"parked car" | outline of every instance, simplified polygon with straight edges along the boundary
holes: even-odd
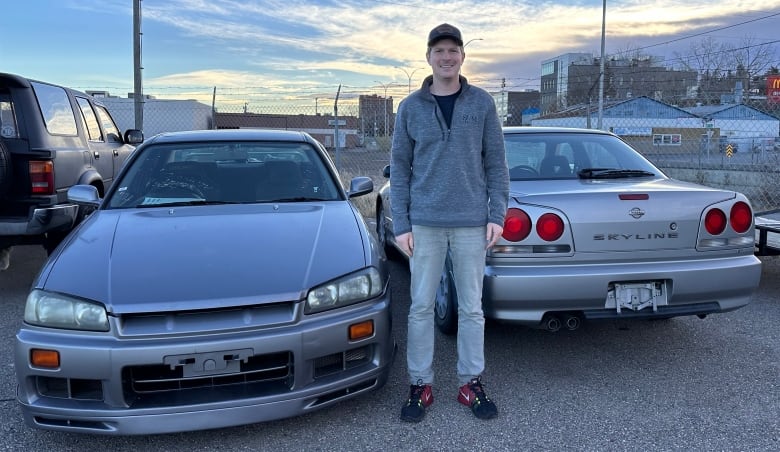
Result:
[[[117,172],[137,144],[143,141],[143,134],[137,130],[129,130],[122,135],[107,109],[92,97],[80,91],[11,74],[0,73],[0,268],[7,268],[10,249],[13,245],[30,244],[42,244],[50,253],[87,212],[66,200],[67,189],[76,184],[90,184],[102,195],[109,188]]]
[[[560,128],[510,127],[503,129],[510,172],[510,200],[501,241],[487,253],[483,295],[485,317],[556,331],[562,328],[576,329],[584,319],[644,319],[720,313],[746,306],[760,283],[761,264],[754,254],[753,210],[748,199],[741,194],[671,179],[614,134],[597,130]],[[444,333],[453,333],[457,326],[457,294],[452,279],[451,263],[447,260],[435,304],[436,323]],[[389,182],[380,189],[376,207],[378,237],[389,256],[402,256],[393,236]]]
[[[385,256],[350,199],[374,191],[369,177],[354,177],[346,191],[323,145],[303,132],[246,129],[182,132],[158,135],[138,147],[103,200],[95,186],[79,185],[69,189],[69,201],[97,209],[70,234],[44,264],[27,299],[23,323],[16,337],[15,364],[22,413],[28,425],[53,430],[103,434],[147,434],[233,426],[300,415],[377,389],[385,384],[396,347],[391,333],[391,300]]]

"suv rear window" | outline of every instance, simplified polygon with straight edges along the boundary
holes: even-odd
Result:
[[[77,136],[76,120],[66,92],[63,88],[51,85],[35,82],[31,83],[38,100],[39,106],[47,129],[51,134]]]
[[[18,138],[18,129],[13,104],[9,93],[0,91],[0,137],[7,138]]]

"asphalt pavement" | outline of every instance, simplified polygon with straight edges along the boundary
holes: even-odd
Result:
[[[422,451],[514,451],[518,450],[635,451],[780,451],[780,258],[763,256],[762,284],[751,303],[742,309],[701,319],[689,317],[658,321],[608,321],[585,323],[579,330],[554,333],[492,322],[487,325],[485,342],[488,367],[484,377],[486,391],[498,404],[499,418],[481,422],[456,401],[457,388],[455,339],[437,333],[434,395],[435,401],[421,424],[409,424],[399,421],[400,408],[409,390],[405,369],[405,339],[409,284],[408,267],[404,262],[391,262],[395,330],[399,349],[388,384],[376,392],[301,417],[225,429],[150,436],[109,437],[53,432],[26,427],[17,406],[12,343],[21,321],[26,293],[46,254],[39,247],[17,247],[9,270],[0,273],[0,325],[4,362],[0,376],[0,450],[27,451],[230,451],[237,450],[376,451],[399,450]]]

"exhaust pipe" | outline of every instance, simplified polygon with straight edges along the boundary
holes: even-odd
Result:
[[[559,331],[562,325],[561,321],[558,317],[553,315],[549,315],[543,322],[544,328],[551,332],[555,332]]]
[[[568,330],[572,331],[577,329],[579,328],[581,324],[581,320],[579,316],[575,315],[568,315],[565,320],[565,324]]]

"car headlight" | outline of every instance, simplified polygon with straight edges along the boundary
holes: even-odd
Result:
[[[33,290],[28,296],[25,309],[24,318],[25,323],[46,327],[78,330],[97,331],[109,331],[106,307],[96,303],[56,293],[39,290]]]
[[[377,269],[371,267],[311,289],[307,295],[305,313],[309,314],[352,304],[373,298],[379,295],[383,289],[382,279]]]

